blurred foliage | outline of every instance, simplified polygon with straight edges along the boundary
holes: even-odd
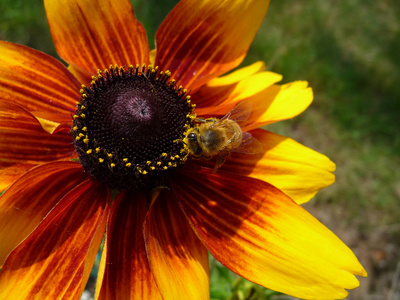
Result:
[[[337,181],[334,185],[319,193],[316,198],[316,203],[330,203],[344,210],[346,221],[366,231],[371,227],[398,222],[400,215],[399,205],[400,191],[400,51],[400,5],[396,0],[296,1],[272,1],[266,20],[262,25],[242,66],[258,60],[266,61],[269,70],[282,74],[285,82],[297,80],[307,80],[314,89],[315,101],[306,112],[295,119],[268,126],[268,130],[289,136],[306,145],[329,156],[337,165]],[[42,0],[0,0],[0,39],[20,43],[45,52],[57,57],[48,28]],[[275,294],[239,278],[211,258],[211,295],[213,299],[274,299]],[[146,28],[151,48],[154,48],[154,35],[162,20],[178,1],[142,0],[132,0],[136,15]]]

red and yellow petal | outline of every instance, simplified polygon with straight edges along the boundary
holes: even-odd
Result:
[[[147,205],[145,195],[139,192],[134,194],[121,193],[113,200],[106,232],[106,237],[97,282],[96,299],[162,299],[154,280],[148,264],[143,234],[143,225],[147,210]]]
[[[255,95],[249,100],[253,103],[252,113],[248,121],[248,125],[245,126],[243,130],[248,131],[252,129],[258,128],[268,124],[292,118],[298,115],[306,109],[311,103],[313,99],[313,95],[312,90],[305,81],[297,81],[282,85],[274,85]]]
[[[262,153],[253,155],[242,154],[231,152],[224,164],[219,170],[219,172],[227,172],[234,174],[256,178],[272,184],[294,200],[298,204],[304,203],[311,199],[319,190],[330,185],[335,181],[335,177],[333,173],[336,167],[334,163],[325,156],[286,137],[278,135],[268,131],[259,129],[251,131],[252,135],[262,143],[264,149]],[[197,163],[212,169],[216,162],[203,160]]]
[[[330,231],[278,189],[262,181],[246,177],[223,174],[203,174],[186,172],[172,187],[186,215],[213,256],[223,264],[236,273],[256,283],[278,291],[304,299],[341,299],[347,295],[346,289],[351,289],[360,285],[354,274],[365,276],[366,272],[351,251]]]
[[[35,229],[42,220],[57,203],[60,199],[72,189],[88,178],[79,163],[74,162],[55,162],[36,167],[24,175],[9,188],[0,198],[0,267],[10,252]]]
[[[61,118],[70,116],[74,112],[76,103],[80,97],[79,91],[80,85],[76,78],[72,75],[62,63],[48,55],[24,46],[2,41],[0,41],[0,99],[18,104],[30,112],[37,111],[53,113],[55,118],[52,121],[61,123],[57,117],[58,114]]]
[[[104,185],[89,179],[68,193],[47,216],[30,236],[23,241],[8,257],[0,273],[0,299],[78,299],[83,291],[105,230],[108,209],[107,203],[111,197],[110,190]]]
[[[250,100],[274,84],[282,79],[281,75],[271,72],[263,71],[247,76],[232,84],[225,84],[226,81],[221,77],[212,80],[195,93],[192,98],[196,103],[196,114],[201,115],[216,114],[223,115],[227,113],[232,106],[231,104],[234,103],[245,100]],[[231,75],[227,75],[227,77],[231,77]],[[221,82],[217,82],[220,80],[221,78]]]
[[[156,41],[157,51],[155,64],[163,70],[167,69],[172,72],[172,76],[180,84],[187,88],[195,89],[210,80],[238,66],[245,56],[268,9],[269,0],[252,0],[222,1],[205,0],[207,1],[185,0],[179,2],[162,23],[156,34]]]
[[[163,299],[169,299],[173,300],[178,299],[209,299],[209,280],[208,253],[205,247],[194,233],[187,220],[176,203],[173,195],[170,191],[162,190],[159,197],[155,200],[148,213],[144,227],[145,240],[148,258],[153,275]]]
[[[98,69],[104,69],[116,64],[122,66],[148,63],[149,50],[146,33],[142,25],[136,18],[129,0],[121,0],[117,1],[101,0],[97,1],[81,0],[68,1],[64,0],[45,0],[45,6],[50,29],[57,52],[65,61],[94,75]]]
[[[64,130],[50,134],[43,128],[41,122],[30,113],[21,107],[8,102],[0,101],[0,189],[4,189],[23,173],[34,165],[57,160],[73,158],[74,152],[74,148],[71,143],[72,139],[69,133]],[[49,127],[44,127],[49,131],[51,126],[48,123]],[[43,124],[47,122],[42,119]]]

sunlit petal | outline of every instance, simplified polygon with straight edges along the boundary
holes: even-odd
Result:
[[[148,63],[148,48],[147,37],[144,28],[134,15],[132,7],[129,0],[121,0],[117,1],[101,0],[96,1],[80,0],[69,1],[65,0],[45,0],[45,6],[50,29],[58,54],[66,61],[94,75],[98,69],[104,69],[115,64],[121,66]]]
[[[140,193],[130,194],[120,193],[113,202],[107,227],[106,236],[102,257],[102,263],[98,277],[96,299],[162,299],[152,275],[148,264],[143,234],[143,224],[147,210],[146,198]]]
[[[313,95],[312,90],[305,81],[297,81],[282,85],[274,85],[257,94],[249,100],[253,103],[253,112],[248,121],[248,125],[243,129],[246,131],[279,121],[292,118],[298,115],[306,109],[311,103],[313,99]]]
[[[256,283],[287,294],[306,299],[343,299],[348,293],[344,290],[357,287],[359,283],[353,274],[366,275],[365,271],[359,263],[353,253],[330,231],[278,189],[264,182],[246,177],[223,174],[203,174],[186,172],[185,177],[180,178],[179,182],[172,187],[175,191],[185,213],[214,257],[234,272]]]
[[[146,222],[144,228],[147,251],[151,269],[163,299],[169,299],[173,300],[178,299],[209,299],[209,274],[207,250],[194,233],[187,220],[174,200],[171,191],[163,190],[152,206],[146,218]]]
[[[335,169],[335,164],[325,156],[286,137],[275,134],[264,130],[259,129],[251,131],[252,135],[263,144],[263,153],[252,155],[248,155],[232,152],[218,172],[228,172],[232,174],[247,176],[263,180],[277,187],[299,204],[306,202],[312,198],[319,190],[332,184],[335,180],[334,174],[332,173]],[[200,165],[214,168],[215,160],[203,160],[201,161],[195,161]]]
[[[79,164],[74,162],[55,162],[36,167],[24,175],[9,188],[0,198],[0,267],[9,253],[23,240],[30,234],[48,213],[58,202],[61,198],[73,188],[88,178]]]
[[[235,83],[227,85],[215,85],[213,86],[208,84],[201,88],[198,92],[193,95],[193,100],[196,101],[196,113],[199,115],[215,114],[220,115],[226,114],[232,106],[230,104],[245,100],[251,100],[258,97],[258,95],[271,86],[282,79],[281,75],[271,72],[263,71],[246,77]]]
[[[156,45],[157,49],[156,64],[162,69],[169,69],[172,73],[172,77],[187,88],[197,88],[209,80],[230,70],[239,65],[245,56],[252,41],[267,11],[269,0],[263,0],[214,1],[210,0],[201,1],[191,0],[185,0],[179,2],[162,23],[156,34]]]
[[[76,78],[71,74],[63,64],[52,57],[46,54],[21,45],[0,41],[0,100],[4,100],[15,103],[23,107],[30,112],[34,111],[53,112],[54,116],[69,117],[74,112],[76,103],[80,97],[79,91],[80,85]],[[60,123],[58,118],[51,120]]]

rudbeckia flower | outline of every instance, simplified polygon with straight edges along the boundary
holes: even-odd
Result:
[[[96,289],[96,299],[209,299],[208,252],[229,269],[250,281],[280,292],[307,299],[342,299],[359,284],[354,274],[365,276],[365,271],[349,248],[300,206],[314,196],[318,190],[333,183],[335,165],[326,157],[287,138],[259,128],[270,123],[295,117],[312,102],[312,91],[303,80],[278,86],[281,76],[266,70],[261,61],[223,76],[241,63],[267,11],[268,0],[203,1],[181,0],[156,31],[156,50],[149,51],[145,30],[135,17],[129,0],[44,0],[45,7],[52,36],[58,53],[68,66],[45,54],[24,46],[0,41],[0,160],[1,190],[6,189],[0,200],[0,299],[78,299],[83,291],[97,252],[104,236],[104,244]],[[189,130],[201,126],[200,118],[220,118],[242,102],[251,102],[252,110],[242,127],[245,136],[251,136],[262,144],[262,149],[251,155],[232,151],[221,166],[213,173],[217,157],[196,159],[184,140]]]

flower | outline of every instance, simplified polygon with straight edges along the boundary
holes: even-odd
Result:
[[[358,282],[353,274],[365,276],[366,272],[349,249],[331,232],[299,206],[314,196],[317,191],[333,182],[335,165],[326,157],[291,140],[259,128],[267,124],[293,117],[302,112],[312,101],[312,92],[305,81],[279,85],[280,75],[265,71],[265,65],[260,62],[218,77],[240,65],[267,11],[268,0],[209,1],[181,0],[156,31],[156,51],[149,51],[145,31],[134,15],[129,0],[90,0],[62,1],[44,0],[48,21],[58,54],[68,63],[68,68],[52,57],[24,46],[0,41],[0,159],[1,189],[7,189],[0,199],[0,299],[56,298],[78,299],[83,290],[104,234],[105,238],[96,291],[96,298],[195,299],[209,299],[208,252],[232,271],[258,284],[301,298],[345,298],[347,289],[357,288]],[[228,113],[237,103],[252,102],[252,112],[242,130],[251,133],[263,146],[262,152],[250,155],[233,152],[214,174],[215,160],[193,159],[190,150],[183,140],[189,129],[198,126],[196,117],[219,117]]]

